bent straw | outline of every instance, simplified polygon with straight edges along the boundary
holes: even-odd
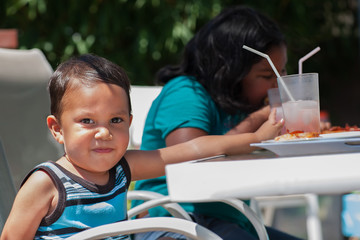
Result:
[[[307,54],[303,57],[299,59],[298,65],[299,69],[298,68],[299,74],[302,74],[302,63],[309,58],[319,51],[320,51],[320,47],[318,47],[316,48]]]
[[[268,55],[258,51],[245,45],[243,45],[243,48],[254,53],[263,57],[266,58],[276,75],[283,87],[285,91],[291,100],[291,101],[295,101],[295,100],[288,89],[279,73],[278,72],[269,56]]]

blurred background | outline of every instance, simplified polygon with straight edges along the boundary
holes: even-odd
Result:
[[[300,1],[280,0],[265,1],[259,0],[200,0],[196,1],[176,0],[64,0],[60,1],[38,0],[0,0],[0,29],[18,29],[18,48],[23,49],[38,48],[42,50],[54,69],[58,64],[71,56],[90,52],[108,58],[126,69],[134,85],[153,85],[156,71],[165,64],[176,64],[184,45],[203,24],[216,15],[224,8],[237,4],[244,4],[259,10],[277,21],[287,38],[289,59],[288,74],[297,73],[299,59],[319,45],[322,50],[303,64],[303,72],[318,72],[320,80],[321,109],[327,111],[333,125],[358,125],[360,118],[360,98],[357,98],[360,87],[359,75],[360,63],[359,16],[359,0],[304,0]]]

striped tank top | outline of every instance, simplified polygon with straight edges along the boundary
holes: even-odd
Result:
[[[55,210],[49,215],[43,218],[36,233],[35,239],[61,239],[69,237],[81,231],[101,225],[122,221],[127,219],[127,207],[126,194],[131,180],[130,170],[125,158],[122,158],[116,166],[109,170],[109,182],[105,185],[97,185],[81,178],[73,174],[54,162],[46,162],[38,165],[28,174],[24,181],[34,172],[38,170],[46,171],[52,179],[59,193],[59,199]],[[131,239],[126,235],[107,238],[108,239]]]

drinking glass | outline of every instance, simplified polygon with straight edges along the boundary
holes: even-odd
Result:
[[[278,84],[282,105],[285,123],[286,131],[290,133],[293,132],[320,132],[320,118],[319,95],[318,73],[306,73],[304,74],[298,74],[282,76],[282,81],[278,79]]]

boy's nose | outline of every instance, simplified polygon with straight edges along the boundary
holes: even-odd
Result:
[[[108,128],[104,127],[100,127],[96,133],[95,135],[95,139],[104,140],[112,140],[112,135],[109,130]]]

